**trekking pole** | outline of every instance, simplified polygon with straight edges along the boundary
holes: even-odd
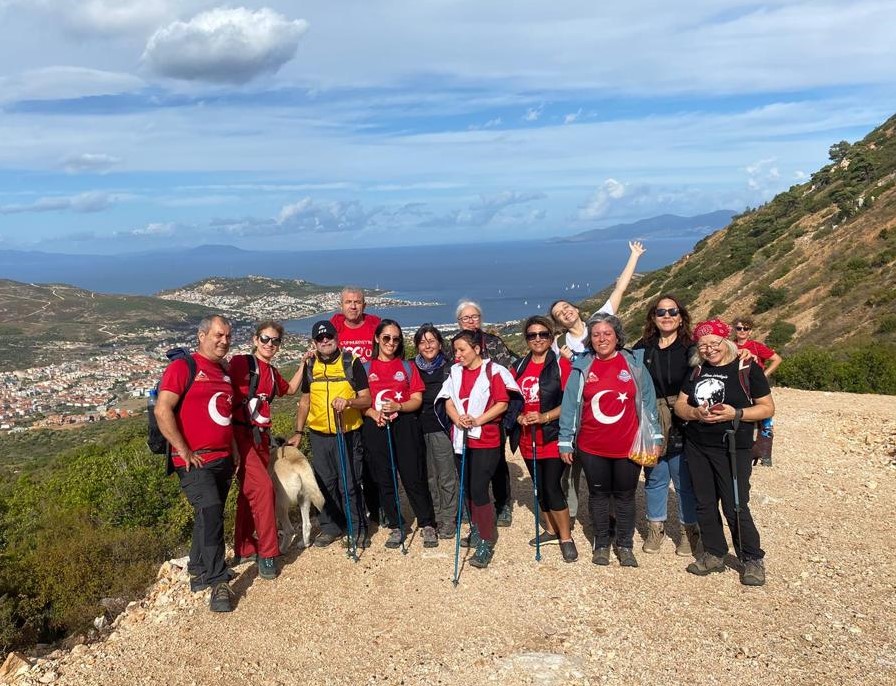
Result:
[[[396,466],[391,428],[391,421],[386,421],[386,432],[391,471],[392,478],[395,497],[395,503],[397,514],[398,527],[402,537],[401,542],[401,551],[403,555],[407,555],[408,551],[406,546],[405,537],[398,484]]]
[[[459,582],[459,558],[463,503],[463,497],[465,473],[465,467],[468,437],[468,428],[463,428],[463,439],[460,466],[460,476],[456,530],[456,539],[454,563],[454,577],[452,583],[456,589]],[[471,540],[472,538],[472,515],[471,517]]]
[[[725,438],[728,445],[729,462],[731,473],[733,489],[735,511],[736,527],[736,539],[735,550],[739,559],[742,559],[741,525],[740,518],[740,508],[739,487],[737,471],[735,439],[736,431],[730,429],[725,431]]]
[[[534,425],[530,425],[531,444],[533,465],[533,481],[535,528],[536,550],[535,559],[537,563],[541,560],[540,545],[540,533],[539,529],[540,521],[538,483],[537,452],[535,430]]]
[[[341,413],[334,411],[334,414],[337,431],[337,450],[339,462],[340,472],[344,495],[345,514],[348,532],[348,545],[347,556],[358,562],[357,548],[353,525],[348,485],[347,466],[348,459],[342,417]]]

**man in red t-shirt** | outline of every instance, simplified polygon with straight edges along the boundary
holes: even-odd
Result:
[[[232,592],[228,584],[229,576],[225,563],[224,528],[224,508],[234,469],[234,451],[231,419],[233,402],[231,380],[223,364],[231,345],[232,328],[230,322],[220,314],[203,319],[198,329],[198,351],[192,354],[197,372],[189,384],[190,369],[185,359],[175,359],[166,369],[160,383],[155,415],[159,428],[171,447],[171,457],[183,491],[194,510],[194,523],[188,568],[191,578],[191,589],[197,591],[212,587],[210,610],[218,612],[232,611]]]
[[[347,286],[341,292],[341,313],[335,314],[330,318],[337,331],[337,340],[339,348],[349,351],[364,363],[369,362],[372,356],[373,342],[375,331],[381,320],[378,316],[365,313],[366,304],[363,290],[353,286]]]
[[[748,349],[764,372],[768,379],[782,361],[781,356],[774,350],[760,342],[750,338],[754,324],[752,319],[748,317],[741,317],[736,319],[734,325],[736,344],[739,350]]]

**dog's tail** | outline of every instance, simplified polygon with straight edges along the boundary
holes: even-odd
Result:
[[[312,468],[307,459],[302,460],[299,472],[303,484],[303,488],[311,501],[318,511],[322,511],[324,506],[324,497],[319,487]]]

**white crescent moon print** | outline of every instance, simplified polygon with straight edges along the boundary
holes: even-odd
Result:
[[[221,426],[229,426],[231,423],[231,418],[221,415],[217,408],[217,398],[224,394],[221,392],[216,392],[210,399],[208,405],[208,412],[211,419],[217,424]]]
[[[390,391],[387,389],[381,391],[376,395],[374,403],[374,408],[378,411],[382,410],[382,406],[384,401],[383,398],[384,395]]]
[[[592,413],[597,421],[603,424],[614,424],[620,420],[624,413],[624,407],[618,414],[611,416],[604,414],[600,408],[599,402],[601,397],[607,393],[612,392],[608,390],[605,390],[598,393],[592,398],[591,403]]]
[[[259,398],[251,398],[248,404],[249,414],[252,419],[260,424],[266,424],[271,422],[270,417],[267,417],[260,414],[257,409],[259,402]]]

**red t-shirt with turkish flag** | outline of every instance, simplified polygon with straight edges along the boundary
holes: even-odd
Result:
[[[373,349],[373,343],[375,331],[381,320],[378,316],[364,313],[361,325],[356,328],[349,327],[346,322],[345,315],[341,313],[336,313],[331,317],[331,321],[336,329],[338,345],[341,349],[349,351],[364,363],[371,361]]]
[[[613,358],[605,361],[595,358],[585,378],[581,414],[581,426],[577,440],[577,448],[589,454],[612,458],[628,458],[639,425],[636,408],[636,385],[632,374],[622,354],[617,353]]]
[[[493,448],[501,446],[500,424],[503,414],[482,427],[480,438],[468,437],[468,448]],[[482,371],[482,365],[478,368],[474,369],[463,368],[462,373],[461,386],[458,396],[462,406],[456,409],[462,414],[466,414],[469,400],[473,388]],[[498,402],[509,402],[509,394],[500,373],[490,377],[490,386],[489,397],[485,407],[482,411],[483,414]],[[483,366],[489,365],[487,361],[483,361]],[[486,373],[491,373],[492,369],[487,369]],[[459,430],[454,426],[455,431]]]
[[[234,411],[234,417],[240,422],[244,424],[250,423],[257,426],[270,427],[271,421],[270,402],[276,387],[276,395],[281,397],[287,394],[289,388],[289,384],[272,365],[256,357],[256,361],[258,376],[258,386],[256,392],[256,400],[252,400],[246,405],[250,382],[250,355],[237,355],[230,359],[229,369],[234,395],[233,403]]]
[[[746,349],[750,351],[758,360],[760,367],[764,367],[766,362],[776,354],[775,350],[758,341],[752,340],[748,340],[743,344],[738,343],[737,346],[739,350]]]
[[[403,403],[409,400],[412,393],[418,392],[422,394],[425,389],[425,385],[414,363],[396,358],[389,361],[374,359],[369,363],[368,380],[373,409],[380,410],[384,401],[393,401],[399,403]]]
[[[231,455],[233,390],[231,384],[231,378],[220,365],[195,352],[192,356],[196,363],[197,374],[188,391],[184,394],[189,376],[189,369],[185,360],[181,359],[171,362],[163,374],[159,387],[160,391],[170,391],[184,398],[176,418],[177,428],[192,451],[204,451],[196,456],[206,463]],[[183,467],[187,463],[174,451],[171,458],[175,467]]]
[[[541,412],[540,377],[544,368],[544,362],[538,363],[530,360],[521,376],[515,377],[522,391],[524,403],[522,410],[523,414],[530,412]],[[532,436],[530,432],[534,429],[537,455],[535,459],[550,458],[559,458],[559,449],[557,439],[545,444],[543,433],[540,425],[523,427],[520,445],[520,452],[525,459],[532,459]],[[561,389],[565,388],[571,369],[571,365],[565,357],[560,357],[559,362]]]

